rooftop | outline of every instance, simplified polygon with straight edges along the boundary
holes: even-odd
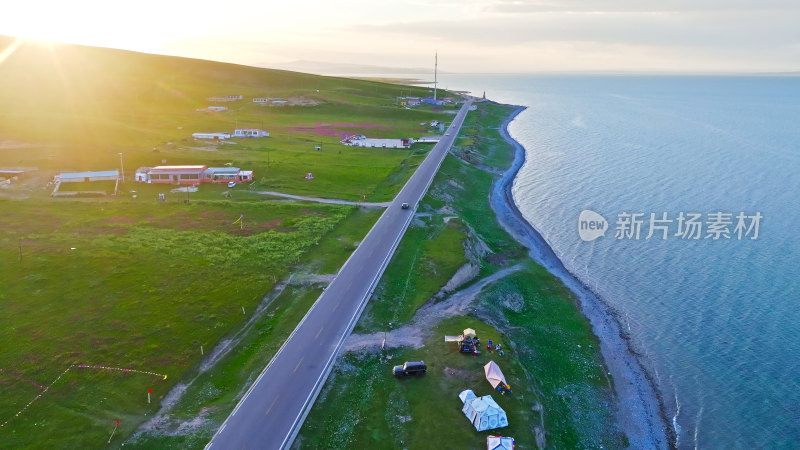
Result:
[[[153,167],[150,171],[201,171],[206,169],[206,166],[202,165],[176,165],[172,166],[161,166]]]
[[[119,172],[116,170],[109,171],[90,171],[86,172],[66,173],[62,173],[59,175],[60,179],[74,179],[81,178],[104,177],[115,177],[119,176]]]
[[[232,173],[236,174],[240,172],[240,169],[236,167],[210,167],[206,169],[206,172],[214,174],[231,173]]]

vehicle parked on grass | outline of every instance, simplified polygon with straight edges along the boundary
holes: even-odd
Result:
[[[236,182],[230,181],[229,183],[228,181],[227,187],[230,188],[234,188],[236,186]]]
[[[410,362],[406,362],[402,365],[394,366],[393,371],[393,376],[400,377],[425,374],[427,370],[426,364],[422,361],[414,361]]]

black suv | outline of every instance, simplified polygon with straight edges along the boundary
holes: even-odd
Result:
[[[394,366],[393,371],[393,376],[407,376],[421,374],[425,374],[427,370],[426,364],[422,361],[416,361],[412,362],[406,362],[402,365]]]

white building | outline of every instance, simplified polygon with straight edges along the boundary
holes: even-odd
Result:
[[[270,103],[271,99],[269,98],[253,98],[253,102],[255,103],[264,104]]]
[[[233,137],[241,138],[254,137],[269,137],[269,132],[263,130],[257,129],[245,128],[243,129],[235,129],[234,134],[233,132]]]
[[[414,140],[409,138],[393,139],[362,138],[361,138],[356,139],[348,139],[341,141],[344,145],[369,148],[409,148],[414,142]]]
[[[192,133],[192,137],[196,139],[201,139],[220,140],[231,139],[231,133],[217,132],[207,133],[201,132],[196,133]]]

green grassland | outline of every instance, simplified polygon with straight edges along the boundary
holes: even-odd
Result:
[[[242,395],[271,358],[321,293],[321,288],[310,286],[290,286],[285,289],[269,306],[248,331],[224,358],[210,370],[195,377],[179,401],[169,413],[174,425],[171,430],[146,431],[126,442],[125,448],[160,449],[173,449],[203,448],[230,413]],[[194,426],[178,431],[175,423],[194,423]]]
[[[179,382],[189,386],[170,412],[176,420],[194,419],[199,425],[180,434],[146,433],[127,443],[149,448],[201,447],[319,294],[320,284],[291,284],[261,312],[253,313],[263,297],[291,273],[311,275],[335,273],[383,211],[351,207],[270,200],[257,192],[263,190],[354,200],[386,201],[392,198],[429,151],[430,145],[416,145],[411,149],[363,149],[339,145],[341,133],[361,133],[373,137],[413,137],[432,133],[421,122],[447,119],[456,107],[403,109],[395,101],[399,94],[425,96],[428,89],[82,46],[24,41],[0,65],[0,168],[26,168],[26,176],[0,193],[0,345],[0,424],[0,448],[89,448],[105,445],[115,419],[122,421],[111,446],[119,446],[143,422],[154,415],[167,392]],[[233,165],[255,171],[255,182],[230,189],[223,185],[201,185],[198,192],[171,192],[174,186],[131,183],[135,168],[162,164]],[[106,170],[118,168],[123,153],[126,180],[118,197],[49,198],[51,176],[61,171]],[[236,127],[265,128],[271,137],[234,140],[222,144],[190,138],[193,132],[231,131]],[[219,341],[236,337],[238,344],[216,365],[201,374],[198,363]],[[104,365],[167,374],[168,378],[140,373],[74,368],[58,378],[72,364]],[[62,184],[62,191],[114,190],[111,182]],[[252,103],[252,97],[282,97],[305,105],[263,106]],[[214,103],[208,97],[242,94],[242,101]],[[198,112],[211,104],[229,107],[225,112]],[[0,36],[0,49],[8,48],[15,40]],[[56,379],[55,383],[26,410],[26,405]],[[146,390],[153,389],[152,403],[146,403]],[[166,194],[166,202],[155,201],[159,193]],[[315,180],[304,180],[306,172],[313,172]],[[233,223],[244,213],[244,226]]]
[[[108,436],[113,418],[123,421],[116,437],[122,438],[158,409],[159,399],[201,359],[201,344],[208,352],[219,339],[240,327],[267,291],[356,208],[344,206],[291,204],[278,202],[206,202],[178,203],[42,201],[0,201],[2,210],[0,248],[0,379],[4,400],[0,406],[0,421],[11,420],[1,431],[0,447],[50,447],[75,448],[101,445]],[[143,370],[169,375],[167,380],[152,376],[88,370],[72,370],[18,418],[14,415],[71,364],[92,364]],[[241,212],[245,214],[245,228],[232,224]],[[153,389],[153,405],[145,402],[146,389]],[[283,327],[289,327],[303,312],[296,312]],[[367,224],[353,228],[365,233]]]
[[[443,343],[441,335],[456,334],[468,327],[475,329],[478,335],[509,347],[509,342],[498,338],[500,334],[494,327],[474,318],[454,317],[443,322],[433,330],[435,334],[421,349],[403,348],[382,353],[357,354],[348,352],[338,363],[318,402],[324,408],[314,408],[295,447],[336,449],[341,448],[443,448],[476,449],[485,448],[485,435],[498,433],[479,433],[466,421],[457,394],[466,389],[472,389],[477,396],[490,395],[507,411],[510,426],[502,430],[502,435],[514,436],[519,448],[535,448],[535,437],[527,424],[536,421],[538,414],[530,408],[534,394],[514,351],[506,351],[504,356],[493,354],[482,358],[459,353],[455,343]],[[501,366],[514,394],[509,396],[498,395],[483,376],[483,366],[492,358]],[[417,360],[424,360],[428,367],[427,375],[396,380],[391,374],[394,365]]]
[[[468,246],[482,242],[489,251],[481,258],[478,279],[517,264],[521,269],[486,286],[472,303],[468,316],[454,316],[434,327],[431,339],[420,349],[403,348],[388,350],[393,359],[374,351],[351,352],[341,358],[302,430],[296,448],[433,448],[484,448],[486,434],[513,436],[520,448],[535,448],[538,444],[550,448],[625,448],[626,439],[614,422],[611,383],[607,376],[597,340],[586,318],[580,314],[574,295],[546,270],[529,259],[526,250],[499,226],[489,205],[488,195],[499,170],[510,166],[514,151],[500,136],[497,128],[512,109],[488,102],[467,116],[459,141],[446,158],[419,210],[432,215],[419,230],[412,228],[401,243],[355,331],[388,330],[387,317],[394,319],[393,329],[408,323],[415,310],[443,285],[447,278],[430,277],[431,286],[423,291],[396,289],[404,284],[421,254],[432,261],[464,258],[464,250],[450,245],[433,245],[423,237],[441,227],[443,216],[459,216]],[[474,389],[477,395],[492,393],[480,367],[491,359],[499,363],[514,391],[513,397],[493,396],[508,413],[510,427],[478,434],[464,418],[457,394],[464,389]],[[454,347],[441,341],[444,334],[457,334],[468,325],[476,329],[483,340],[502,341],[507,354],[502,357],[485,352],[476,358],[459,354]],[[428,374],[418,379],[398,380],[391,376],[391,365],[422,358],[429,366]],[[457,254],[440,255],[436,252],[453,252]]]
[[[365,194],[379,201],[390,199],[400,182],[409,176],[419,158],[402,165],[414,151],[406,149],[362,149],[339,145],[341,133],[362,133],[372,137],[415,137],[430,133],[428,128],[419,124],[433,119],[446,120],[451,117],[438,107],[427,105],[408,110],[397,105],[397,95],[426,95],[429,89],[367,81],[328,77],[213,62],[72,45],[25,42],[3,62],[0,78],[0,140],[26,146],[23,150],[0,147],[0,167],[36,167],[43,173],[71,170],[105,170],[119,167],[119,153],[123,153],[127,176],[140,166],[193,163],[217,166],[229,163],[255,171],[257,186],[286,192],[344,198],[358,198]],[[224,144],[190,138],[193,132],[231,131],[236,127],[266,128],[272,135],[266,138],[232,140]],[[263,106],[252,102],[252,97],[295,98],[315,103],[311,105]],[[244,100],[220,103],[209,102],[207,98],[230,94],[244,95]],[[230,108],[222,112],[197,112],[213,103]],[[0,49],[9,46],[13,39],[0,37]],[[389,175],[399,182],[380,187]],[[315,173],[313,182],[302,179],[307,172]]]
[[[358,323],[355,333],[361,333],[387,329],[388,325],[405,323],[412,318],[416,310],[440,289],[453,275],[460,266],[467,262],[462,245],[465,235],[458,220],[447,221],[432,221],[424,226],[410,226],[403,238],[393,259],[384,276],[385,281],[381,283],[376,296],[381,300],[369,302],[367,306],[368,311]]]

